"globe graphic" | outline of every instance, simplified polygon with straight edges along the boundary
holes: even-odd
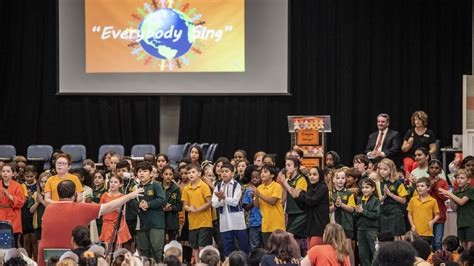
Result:
[[[147,53],[156,58],[169,60],[180,57],[188,52],[195,40],[194,25],[186,14],[178,10],[172,9],[164,8],[155,11],[149,14],[143,19],[138,28],[143,37],[140,43],[142,47]]]

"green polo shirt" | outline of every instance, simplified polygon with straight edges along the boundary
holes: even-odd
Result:
[[[182,209],[181,193],[180,190],[179,186],[172,182],[169,188],[165,189],[166,201],[165,206],[168,202],[171,206],[172,210],[170,211],[165,211],[166,230],[178,230],[179,228],[179,213]]]
[[[162,187],[160,184],[154,181],[151,181],[144,186],[140,185],[144,190],[143,196],[139,197],[137,203],[143,200],[148,203],[148,209],[145,211],[139,208],[140,230],[159,229],[165,229],[165,217],[164,213],[163,208],[166,202],[166,197]]]
[[[352,212],[348,212],[343,209],[338,207],[334,212],[335,222],[339,224],[343,227],[344,230],[349,231],[353,231],[353,214]],[[339,191],[333,191],[331,194],[331,198],[333,203],[336,203],[337,198],[340,197],[343,204],[347,205],[351,207],[355,207],[356,206],[354,196],[352,192],[347,190],[345,187],[344,189],[343,189]]]
[[[461,188],[460,188],[454,193],[457,197],[462,198],[465,196],[469,198],[469,199],[464,205],[460,206],[458,204],[457,211],[457,227],[459,228],[473,226],[474,224],[474,189],[469,186],[471,185],[468,184]]]

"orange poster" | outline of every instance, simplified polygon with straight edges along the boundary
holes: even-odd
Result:
[[[245,72],[245,0],[90,0],[85,0],[86,60],[86,73],[141,72]]]

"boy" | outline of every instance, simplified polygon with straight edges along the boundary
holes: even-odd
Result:
[[[137,235],[137,247],[139,250],[141,255],[150,258],[154,258],[157,263],[161,261],[163,252],[165,228],[165,219],[163,209],[165,202],[165,194],[160,184],[152,180],[151,177],[152,166],[147,162],[140,162],[136,168],[138,177],[140,181],[140,185],[144,190],[143,196],[138,197],[138,202],[140,226]],[[134,204],[138,204],[136,200]]]
[[[429,192],[430,186],[430,180],[426,178],[420,178],[416,183],[416,189],[419,195],[412,198],[409,203],[407,208],[408,214],[408,220],[411,226],[411,230],[416,232],[421,238],[431,244],[433,243],[433,227],[440,217],[439,212],[438,204],[436,200],[430,196]]]
[[[129,241],[124,244],[124,247],[133,253],[135,251],[135,247],[134,243],[136,238],[136,231],[138,211],[137,205],[132,201],[126,203],[125,219],[128,229],[132,237]],[[131,176],[130,169],[130,164],[125,160],[120,160],[116,165],[116,171],[117,175],[123,179],[123,190],[128,190],[123,193],[127,194],[135,190],[137,186],[135,182]]]
[[[252,188],[257,188],[261,183],[260,173],[258,169],[254,168],[251,173],[251,176],[249,186],[245,191],[242,202],[245,211],[249,212],[249,238],[250,250],[254,250],[263,246],[262,234],[261,229],[262,222],[262,218],[259,207],[255,207],[253,199]]]
[[[220,219],[220,231],[224,244],[224,254],[227,258],[236,248],[234,244],[234,238],[238,239],[240,249],[246,253],[249,253],[248,238],[246,227],[245,218],[242,206],[240,201],[242,196],[242,189],[240,185],[233,177],[234,167],[230,164],[225,164],[221,167],[222,175],[222,181],[218,182],[214,189],[214,193],[212,196],[212,206],[217,209]]]
[[[211,201],[212,194],[210,188],[205,182],[201,180],[201,170],[199,166],[195,164],[191,164],[187,166],[188,178],[190,183],[184,187],[182,195],[183,209],[188,212],[189,228],[189,240],[190,244],[193,249],[193,255],[195,262],[199,261],[199,250],[209,245],[212,245],[212,224]]]
[[[262,233],[263,243],[267,243],[268,239],[272,233],[274,231],[278,229],[285,230],[285,218],[282,203],[282,188],[280,184],[273,181],[277,174],[277,171],[273,165],[264,164],[261,169],[261,176],[262,184],[257,187],[259,188],[251,188],[254,195],[254,206],[260,208],[262,219]]]

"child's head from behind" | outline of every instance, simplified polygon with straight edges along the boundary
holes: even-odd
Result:
[[[263,248],[256,248],[250,253],[248,262],[249,266],[260,266],[261,261],[263,257],[264,256],[268,254],[267,250]]]
[[[431,184],[429,179],[424,177],[422,177],[416,181],[416,189],[419,195],[421,196],[425,196],[428,194],[430,187]]]
[[[273,231],[267,242],[267,250],[269,250],[269,253],[276,255],[280,259],[288,262],[292,260],[294,257],[292,246],[292,236],[287,232],[280,229],[276,229],[278,230]]]
[[[151,179],[152,165],[148,162],[144,161],[139,163],[138,163],[136,167],[137,175],[142,185],[147,184]]]
[[[460,242],[458,237],[454,235],[450,235],[446,237],[445,238],[442,243],[442,248],[450,252],[454,252],[458,250],[460,246]]]
[[[186,168],[188,173],[188,177],[191,182],[196,182],[201,178],[202,172],[201,174],[201,169],[199,165],[192,163],[193,164],[189,164]]]
[[[232,180],[234,171],[234,168],[232,164],[228,163],[229,164],[223,164],[221,168],[222,174],[221,173],[223,181],[227,183],[228,182]]]
[[[370,179],[367,179],[362,182],[362,193],[365,197],[369,197],[370,196],[374,193],[376,184],[375,183],[374,181]]]

